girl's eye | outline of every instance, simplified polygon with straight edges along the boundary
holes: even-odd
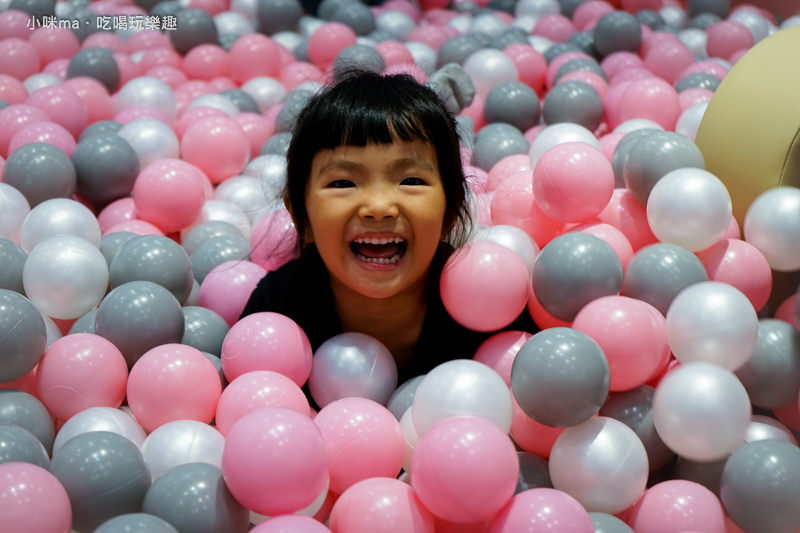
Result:
[[[340,189],[345,188],[355,187],[355,184],[351,180],[343,179],[338,179],[329,183],[327,187],[332,188]]]
[[[416,186],[426,185],[426,181],[421,178],[417,177],[406,177],[408,178],[404,178],[401,182],[401,185],[405,185]]]

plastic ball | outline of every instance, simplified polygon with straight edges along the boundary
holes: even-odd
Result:
[[[778,408],[789,404],[797,399],[798,388],[797,381],[798,369],[795,344],[800,333],[790,324],[778,319],[761,319],[758,323],[757,341],[748,360],[736,370],[736,374],[746,389],[753,405],[763,408]]]
[[[57,434],[52,446],[54,454],[69,440],[79,435],[95,431],[104,431],[116,433],[128,439],[140,448],[145,439],[145,432],[136,420],[129,414],[121,409],[109,407],[98,406],[85,409],[73,415],[63,423]]]
[[[722,473],[721,488],[721,499],[725,510],[736,525],[746,530],[756,529],[769,533],[796,529],[800,523],[800,514],[797,509],[785,496],[800,484],[800,479],[797,474],[800,457],[797,446],[773,439],[747,443],[735,450],[726,463]]]
[[[11,424],[0,424],[0,464],[16,462],[28,463],[36,465],[46,469],[49,468],[50,458],[48,453],[44,446],[35,435],[26,429],[20,426]]]
[[[98,81],[109,93],[113,93],[118,90],[120,79],[120,70],[111,49],[103,47],[85,47],[69,57],[69,62],[67,68],[67,78],[71,79],[79,77],[89,77]]]
[[[45,468],[33,464],[20,462],[0,463],[0,502],[2,502],[2,512],[7,522],[4,527],[11,533],[21,533],[31,531],[43,531],[68,532],[72,523],[73,514],[68,493],[57,477]]]
[[[580,81],[565,80],[558,83],[547,93],[542,106],[542,116],[545,124],[568,123],[576,123],[592,131],[599,127],[603,119],[603,105],[601,95],[590,84]]]
[[[543,487],[525,490],[515,495],[509,503],[500,511],[491,524],[490,533],[510,533],[518,531],[523,531],[527,528],[556,529],[565,533],[593,533],[595,529],[590,515],[577,499],[565,492],[551,488]]]
[[[719,500],[715,494],[701,484],[691,481],[679,479],[673,479],[658,483],[648,488],[632,509],[628,523],[637,530],[643,529],[658,532],[665,532],[673,528],[689,531],[703,531],[721,533],[726,532],[725,513]]]
[[[123,138],[113,134],[87,136],[78,143],[72,156],[77,178],[77,192],[90,201],[104,206],[114,200],[130,195],[136,178],[139,172],[139,164],[137,154]]]
[[[652,305],[665,316],[673,300],[682,290],[696,283],[708,281],[709,277],[703,264],[698,257],[687,249],[677,245],[666,243],[656,243],[644,247],[637,251],[629,262],[625,272],[622,293],[630,297],[642,300]]]
[[[181,243],[184,248],[191,257],[204,243],[214,237],[225,235],[236,237],[242,237],[241,231],[235,226],[228,222],[217,220],[212,220],[195,225],[187,232],[183,236]]]
[[[187,161],[176,159],[163,159],[150,164],[142,170],[136,178],[132,190],[137,216],[156,225],[167,233],[179,231],[190,225],[199,215],[205,200],[203,185],[208,179],[199,168]]]
[[[451,522],[468,524],[493,517],[512,498],[519,473],[519,463],[512,441],[497,425],[483,418],[471,416],[459,416],[439,421],[420,437],[413,455],[411,465],[412,487],[422,503],[436,516]]]
[[[201,284],[210,272],[221,265],[230,262],[237,262],[245,260],[248,256],[250,245],[248,239],[243,236],[241,230],[236,234],[225,234],[212,236],[200,244],[190,256],[194,277]],[[241,209],[236,208],[240,214]]]
[[[327,21],[321,25],[309,36],[308,43],[308,57],[313,64],[324,70],[331,66],[339,53],[347,47],[356,43],[356,32],[347,25],[341,22],[333,21]]]
[[[23,283],[23,270],[24,264],[27,258],[27,254],[18,245],[11,241],[0,237],[0,265],[2,265],[2,270],[0,270],[0,289],[8,289],[23,294],[24,290]]]
[[[30,251],[23,270],[23,283],[26,293],[36,307],[48,316],[55,318],[77,318],[96,306],[105,295],[108,284],[108,266],[102,254],[94,244],[81,237],[68,234],[58,234],[44,239]]]
[[[54,429],[53,419],[42,402],[32,394],[16,388],[7,389],[3,387],[0,391],[0,424],[7,424],[19,426],[31,432],[43,445],[48,453],[53,449]],[[32,379],[35,386],[35,371]],[[9,384],[18,384],[19,380]]]
[[[630,13],[620,10],[616,10],[603,15],[597,22],[593,29],[596,50],[602,58],[618,51],[630,51],[634,52],[638,50],[642,41],[642,32],[638,20]]]
[[[484,113],[487,123],[499,122],[511,124],[522,132],[538,124],[540,115],[540,103],[536,92],[522,81],[508,81],[493,87],[487,94],[484,104]]]
[[[149,76],[141,76],[133,79],[124,84],[115,95],[114,102],[114,112],[117,113],[136,106],[147,106],[158,110],[166,116],[170,123],[176,118],[176,98],[172,88],[160,79]]]
[[[723,458],[740,446],[750,421],[751,409],[746,390],[733,373],[718,365],[702,361],[694,361],[681,365],[670,372],[659,382],[653,401],[653,412],[656,429],[666,445],[680,456],[693,461],[708,462]]]
[[[130,368],[145,352],[155,347],[171,343],[179,343],[183,335],[184,327],[184,319],[180,304],[168,290],[160,285],[149,281],[130,281],[113,289],[100,301],[95,318],[95,329],[96,333],[112,342],[124,355]]]
[[[529,151],[530,144],[520,131],[510,124],[499,122],[487,125],[479,130],[475,136],[472,157],[473,164],[482,169],[487,171],[504,158],[516,154],[522,154]]]
[[[596,298],[619,294],[623,286],[623,274],[620,260],[611,246],[596,236],[580,232],[570,232],[559,236],[550,241],[540,252],[534,265],[533,276],[533,285],[537,298],[544,308],[556,317],[565,320],[572,320],[581,308]]]
[[[672,302],[666,315],[666,333],[670,348],[678,360],[684,363],[695,361],[704,361],[716,364],[732,371],[742,366],[748,360],[757,341],[758,319],[752,304],[742,292],[728,284],[720,282],[708,281],[694,284],[679,293]]]
[[[138,530],[145,530],[151,533],[176,533],[179,531],[168,522],[154,515],[138,512],[140,513],[127,513],[116,516],[102,523],[93,533],[112,533],[129,530],[133,531]]]
[[[523,261],[530,272],[532,270],[535,259],[539,252],[539,248],[535,241],[522,229],[511,225],[496,224],[479,229],[473,237],[473,240],[489,240],[507,247],[516,253]]]
[[[614,174],[610,163],[600,150],[581,142],[568,142],[559,144],[544,152],[534,167],[533,178],[533,189],[534,199],[544,213],[550,217],[563,222],[579,222],[599,214],[609,202],[614,188]]]
[[[209,353],[218,356],[221,352],[221,347],[225,336],[229,330],[229,326],[220,315],[213,311],[199,306],[185,304],[182,308],[185,320],[184,332],[181,344],[192,346],[203,352]]]
[[[695,253],[706,268],[710,280],[728,283],[743,292],[748,298],[756,310],[761,310],[768,300],[772,286],[772,273],[765,256],[753,245],[745,241],[734,238],[728,238],[719,241],[710,247]]]
[[[531,165],[531,168],[534,168],[544,153],[559,144],[570,142],[583,142],[601,150],[601,145],[593,133],[581,125],[572,123],[560,123],[546,126],[536,137],[531,144],[529,153]]]
[[[250,156],[249,143],[240,126],[233,120],[220,117],[210,117],[197,121],[189,126],[181,139],[181,155],[183,160],[194,165],[203,170],[212,182],[216,184],[240,173],[244,168]]]
[[[435,520],[433,515],[422,503],[412,487],[397,479],[376,477],[360,481],[352,486],[338,497],[332,508],[328,523],[332,531],[355,533],[366,528],[377,533],[388,533],[399,528],[410,533],[433,533]],[[260,533],[269,533],[271,529],[262,530],[255,528]],[[316,529],[309,529],[307,533],[315,533]]]
[[[19,293],[5,289],[0,289],[0,299],[3,303],[4,312],[0,324],[0,331],[7,347],[4,351],[2,370],[0,374],[0,381],[5,382],[11,381],[21,378],[37,365],[45,349],[46,337],[45,324],[39,311],[29,299]]]
[[[198,295],[198,305],[211,309],[218,314],[231,326],[238,320],[247,303],[248,299],[260,280],[267,273],[261,266],[249,261],[228,261],[216,266],[208,273],[200,284]]]
[[[477,94],[483,96],[488,95],[492,88],[506,82],[518,80],[518,73],[514,61],[502,51],[488,48],[484,48],[475,52],[469,56],[463,64],[463,68],[473,81]]]
[[[169,472],[173,468],[190,463],[204,463],[219,467],[221,463],[222,452],[224,444],[224,437],[218,430],[204,422],[193,420],[180,419],[165,423],[149,433],[140,446],[141,452],[150,472],[152,481],[155,481]]]
[[[264,215],[254,226],[251,238],[251,260],[268,271],[275,270],[296,256],[296,247],[297,233],[290,215],[286,209],[281,208]]]
[[[140,170],[144,169],[151,163],[160,159],[177,159],[180,153],[180,144],[174,131],[167,125],[161,121],[153,118],[137,118],[121,127],[116,134],[124,139],[137,154]]]
[[[596,511],[614,514],[621,512],[634,503],[645,490],[649,471],[647,454],[641,441],[634,431],[620,421],[605,417],[594,417],[580,424],[566,429],[554,443],[549,459],[549,469],[554,488],[563,491],[578,499],[587,511]]]
[[[0,47],[0,73],[14,77],[21,81],[38,72],[41,67],[41,61],[35,47],[26,40],[15,37],[10,37],[2,40]]]
[[[366,398],[349,397],[337,400],[322,407],[314,418],[314,422],[320,430],[327,447],[330,464],[330,490],[335,494],[342,494],[349,488],[362,480],[378,477],[396,478],[402,469],[405,450],[405,445],[399,422],[386,407]]]
[[[500,375],[483,363],[465,359],[458,359],[440,364],[429,372],[417,386],[412,405],[413,424],[418,435],[422,436],[437,423],[449,417],[460,415],[485,418],[507,433],[510,429],[512,413],[512,401],[510,391]]]
[[[397,385],[397,364],[388,349],[376,339],[368,335],[355,332],[345,332],[325,341],[314,354],[314,361],[308,380],[309,390],[316,403],[323,407],[341,398],[353,396],[366,398],[385,405]]]
[[[78,201],[62,198],[54,198],[43,202],[34,207],[25,218],[20,231],[20,244],[23,249],[30,252],[41,242],[50,237],[61,235],[69,235],[82,238],[96,247],[100,245],[101,237],[99,224],[91,211]]]
[[[23,194],[31,207],[51,198],[69,198],[76,189],[76,175],[74,166],[68,155],[54,145],[48,143],[34,142],[20,147],[10,154],[5,163],[2,175],[3,182],[16,188]]]
[[[27,144],[38,142],[42,142],[54,145],[66,154],[71,157],[75,149],[76,145],[74,138],[64,127],[54,122],[44,122],[34,122],[23,126],[12,136],[9,142],[8,149],[9,153],[11,153],[21,146]]]
[[[282,373],[291,379],[299,386],[304,385],[311,371],[312,355],[311,346],[306,335],[294,321],[283,315],[276,313],[263,312],[246,316],[236,322],[230,329],[223,342],[221,355],[226,378],[230,382],[246,372],[257,370],[270,370]]]
[[[324,440],[321,433],[310,418],[291,409],[279,407],[267,407],[249,413],[236,422],[226,437],[222,461],[222,469],[227,486],[238,501],[254,512],[269,515],[288,514],[304,508],[316,499],[328,482],[328,462]]]
[[[800,256],[797,252],[795,228],[800,227],[800,217],[796,216],[796,206],[800,204],[800,189],[784,186],[769,189],[758,195],[748,207],[743,225],[744,239],[762,252],[773,270],[780,272],[786,272],[795,270],[800,267]]]
[[[786,426],[773,417],[764,415],[753,415],[745,438],[745,442],[753,442],[770,439],[781,440],[797,446],[797,441],[791,430]]]
[[[150,485],[150,477],[147,467],[137,446],[126,438],[115,433],[99,431],[79,435],[67,442],[53,455],[50,471],[61,483],[69,495],[73,516],[72,526],[80,530],[93,529],[105,521],[120,514],[139,511],[145,493]]]

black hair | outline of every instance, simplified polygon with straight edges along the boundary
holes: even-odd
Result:
[[[284,196],[285,202],[292,215],[298,235],[298,251],[303,251],[307,229],[307,213],[305,205],[305,190],[310,176],[312,160],[319,151],[345,145],[362,147],[368,144],[385,144],[399,140],[428,142],[434,148],[445,194],[446,204],[443,231],[450,234],[449,241],[456,246],[465,243],[470,221],[467,187],[462,165],[459,141],[455,120],[434,91],[407,74],[383,75],[370,71],[352,71],[339,76],[334,84],[326,86],[311,98],[298,116],[287,154],[287,185]]]

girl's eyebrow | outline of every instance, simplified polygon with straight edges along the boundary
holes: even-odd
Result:
[[[403,170],[411,168],[419,168],[430,171],[436,171],[435,167],[427,158],[412,156],[407,156],[391,161],[389,168],[393,170]],[[363,168],[363,164],[344,158],[332,158],[325,163],[319,170],[320,176],[330,170],[341,170],[356,171]]]

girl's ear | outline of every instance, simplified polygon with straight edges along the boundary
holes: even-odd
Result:
[[[284,195],[283,200],[284,206],[289,213],[296,227],[297,225],[295,214],[292,209],[290,200],[288,195]],[[310,243],[314,241],[310,227],[307,223],[303,225],[304,227],[304,234],[302,239],[304,243]]]

